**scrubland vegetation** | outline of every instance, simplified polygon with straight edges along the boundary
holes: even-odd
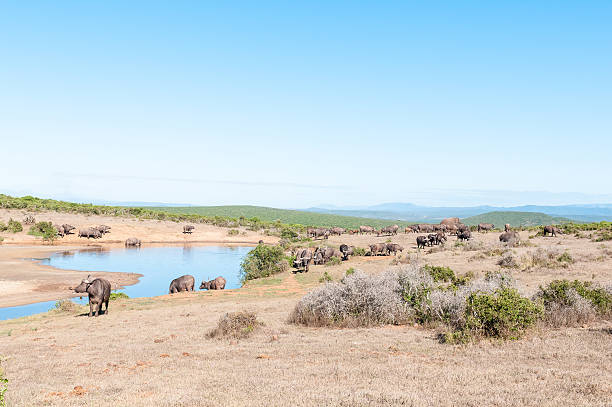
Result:
[[[441,341],[453,343],[472,341],[482,338],[517,339],[538,323],[554,326],[568,326],[590,320],[609,316],[612,303],[612,291],[591,284],[575,281],[559,280],[541,288],[536,295],[531,298],[521,295],[514,279],[509,274],[493,273],[474,281],[468,276],[457,276],[449,267],[419,266],[410,264],[393,267],[380,274],[370,275],[357,271],[349,272],[340,282],[330,282],[311,291],[299,301],[289,318],[291,323],[309,326],[350,327],[373,326],[390,324],[397,325],[415,323],[439,329]]]
[[[238,311],[240,312],[228,313],[221,317],[216,327],[206,334],[210,338],[216,338],[221,339],[225,338],[242,339],[248,338],[254,331],[262,325],[254,312],[244,311]]]

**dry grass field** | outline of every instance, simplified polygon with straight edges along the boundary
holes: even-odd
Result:
[[[457,247],[452,236],[444,249],[416,251],[415,236],[401,234],[390,239],[405,247],[402,257],[356,257],[337,266],[313,266],[309,273],[283,273],[266,279],[253,281],[238,290],[187,293],[151,298],[111,301],[110,314],[88,319],[83,307],[0,322],[0,363],[9,381],[6,395],[8,406],[307,406],[612,406],[612,321],[597,321],[585,326],[555,329],[539,326],[517,341],[486,340],[465,345],[440,344],[437,330],[410,325],[352,329],[308,328],[287,323],[289,314],[301,296],[318,285],[324,272],[339,280],[350,266],[368,273],[378,273],[388,268],[392,262],[413,260],[425,264],[449,266],[458,274],[472,273],[477,276],[499,269],[503,251],[497,239],[499,233],[475,234],[473,243]],[[529,239],[527,231],[520,233],[526,245],[511,249],[517,265],[507,269],[516,279],[523,294],[532,295],[540,285],[560,278],[577,279],[612,285],[612,243],[598,243],[569,236]],[[262,324],[246,339],[209,338],[208,334],[225,313],[252,310]],[[115,219],[92,219],[92,224],[117,222],[112,232],[140,224],[162,238],[173,224]],[[363,247],[388,237],[346,236],[330,238],[328,244],[347,243]],[[209,227],[214,235],[201,234],[200,239],[212,242],[216,236],[226,240],[227,229]],[[567,251],[572,261],[560,262],[555,259]],[[3,251],[15,245],[0,245],[0,266],[4,260]],[[31,266],[22,266],[25,282]],[[0,268],[0,281],[9,267]],[[142,237],[146,231],[130,228]],[[540,261],[550,252],[552,261]],[[250,239],[260,239],[254,231]]]

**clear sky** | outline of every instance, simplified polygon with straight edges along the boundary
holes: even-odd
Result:
[[[0,192],[82,200],[150,201],[204,204],[256,204],[284,207],[306,207],[318,204],[359,205],[395,201],[442,205],[612,202],[612,1],[456,1],[450,2],[324,1],[292,2],[86,1],[8,1],[0,3]]]

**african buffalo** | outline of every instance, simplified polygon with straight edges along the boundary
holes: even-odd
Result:
[[[71,231],[75,229],[75,227],[69,224],[62,224],[61,227],[63,228],[64,234],[71,234]]]
[[[368,233],[366,234],[371,234],[377,231],[372,227],[368,226],[360,226],[359,229],[359,233],[361,234]]]
[[[505,232],[509,232],[511,229],[511,228],[510,224],[505,224],[504,228]]]
[[[394,253],[392,254],[396,255],[398,251],[401,252],[403,251],[403,247],[398,244],[394,243],[387,243],[386,246],[386,250],[388,254]]]
[[[478,232],[487,232],[494,229],[494,225],[490,223],[479,223],[478,226]]]
[[[470,240],[472,236],[471,237],[471,232],[469,229],[469,228],[461,231],[458,231],[457,235],[457,239],[460,240],[464,241],[466,240]]]
[[[339,249],[343,256],[342,255],[342,260],[344,260],[344,261],[348,260],[350,255],[353,255],[354,251],[354,246],[349,246],[345,244],[342,244]]]
[[[293,263],[293,267],[297,269],[303,268],[305,272],[309,272],[309,266],[313,259],[313,255],[312,250],[308,248],[300,249],[296,252],[296,258]]]
[[[501,234],[500,234],[499,238],[500,242],[507,243],[516,243],[520,241],[520,236],[517,232],[510,230]]]
[[[559,229],[557,227],[550,225],[548,225],[543,227],[543,236],[547,237],[547,234],[549,234],[553,237],[556,236],[557,233],[561,233]]]
[[[390,226],[384,227],[380,230],[379,235],[396,235],[399,228],[399,226],[397,225],[394,225]]]
[[[429,242],[429,240],[427,236],[417,236],[416,240],[417,242],[417,248],[425,248],[425,246],[427,246]]]
[[[343,228],[339,227],[335,227],[331,229],[330,232],[333,235],[337,235],[339,236],[346,232],[347,231]]]
[[[431,224],[419,224],[418,227],[418,231],[421,233],[430,233],[434,231],[434,226]]]
[[[141,240],[133,237],[131,238],[126,239],[125,244],[126,247],[140,247],[141,245]]]
[[[194,291],[195,279],[192,275],[184,275],[177,278],[172,281],[169,287],[169,293],[172,294],[184,291]]]
[[[191,225],[184,225],[183,228],[183,233],[186,234],[191,234],[195,228],[195,226]]]
[[[100,238],[102,237],[102,233],[98,230],[94,228],[87,228],[85,229],[80,229],[79,232],[78,236],[80,237],[95,238]]]
[[[206,282],[202,282],[199,288],[201,289],[214,290],[221,290],[225,289],[226,281],[223,277],[219,276],[213,280],[210,280]]]
[[[309,228],[307,232],[308,233],[308,237],[312,237],[315,239],[321,237],[325,239],[328,239],[330,234],[330,230],[323,228]]]
[[[379,253],[383,255],[387,255],[387,245],[384,243],[378,243],[370,245],[369,244],[370,251],[372,256],[377,256]]]
[[[108,314],[108,307],[111,289],[111,285],[109,281],[101,278],[92,279],[89,275],[86,280],[82,280],[81,284],[74,289],[75,292],[80,293],[88,292],[90,310],[89,317],[93,315],[98,316],[102,311],[102,305],[105,304],[106,309],[105,314]]]

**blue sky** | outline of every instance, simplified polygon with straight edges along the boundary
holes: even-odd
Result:
[[[206,204],[255,204],[285,207],[306,207],[318,204],[361,205],[400,201],[431,205],[612,203],[612,2],[480,2],[218,2],[116,1],[94,2],[11,2],[0,4],[0,133],[3,153],[0,162],[0,192],[80,200],[146,201]]]

